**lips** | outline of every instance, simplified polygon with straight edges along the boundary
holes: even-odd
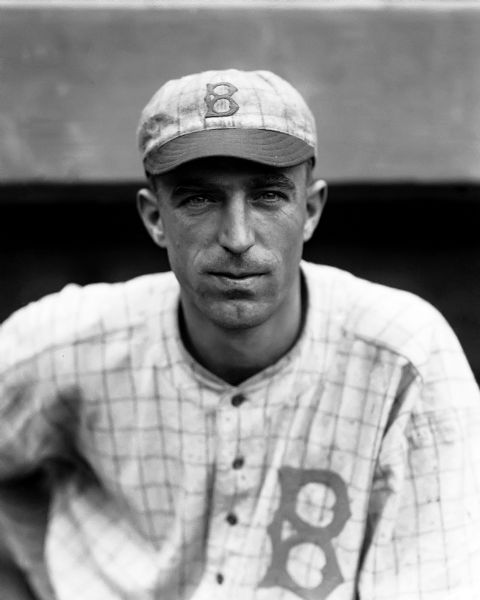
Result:
[[[211,272],[212,275],[219,277],[223,277],[231,279],[236,279],[240,280],[249,278],[253,277],[257,277],[266,274],[263,272],[238,272],[222,271],[217,272]]]

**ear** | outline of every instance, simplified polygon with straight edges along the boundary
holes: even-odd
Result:
[[[311,238],[319,221],[327,199],[327,192],[328,188],[327,183],[323,180],[318,179],[313,181],[309,186],[307,190],[307,215],[304,228],[303,240],[306,242]]]
[[[160,214],[159,205],[159,201],[157,197],[150,189],[142,188],[137,193],[137,208],[141,218],[148,232],[155,243],[162,248],[166,248],[166,242],[163,222]]]

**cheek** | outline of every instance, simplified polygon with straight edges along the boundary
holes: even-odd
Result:
[[[294,281],[297,276],[300,261],[302,257],[303,245],[303,221],[296,215],[294,215],[285,222],[281,222],[281,227],[276,228],[271,234],[267,242],[271,252],[275,255],[275,261],[277,264],[277,273],[280,281],[287,286]]]
[[[262,239],[267,248],[280,255],[283,261],[290,262],[296,260],[296,256],[303,246],[303,237],[304,221],[299,213],[295,211],[289,212],[285,211],[273,223],[272,220],[264,222]]]
[[[174,219],[172,222],[166,224],[166,231],[167,251],[171,265],[173,270],[185,273],[195,270],[195,266],[205,253],[209,245],[209,232],[206,227],[203,227],[198,224],[186,224]]]

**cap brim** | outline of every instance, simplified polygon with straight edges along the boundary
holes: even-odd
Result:
[[[314,157],[314,148],[299,138],[280,132],[269,130],[224,128],[226,129],[212,129],[186,134],[168,142],[158,149],[152,151],[145,157],[144,162],[145,169],[152,174],[160,174],[165,173],[187,162],[206,157],[221,156],[239,158],[275,167],[287,167],[296,165]]]

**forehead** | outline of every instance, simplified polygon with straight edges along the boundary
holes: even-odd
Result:
[[[280,185],[289,186],[293,189],[297,189],[304,185],[306,180],[305,176],[306,166],[303,164],[292,167],[273,167],[241,159],[225,157],[211,157],[191,161],[166,174],[156,177],[157,181],[165,186],[170,187],[190,183],[212,185],[223,187],[234,185]]]

